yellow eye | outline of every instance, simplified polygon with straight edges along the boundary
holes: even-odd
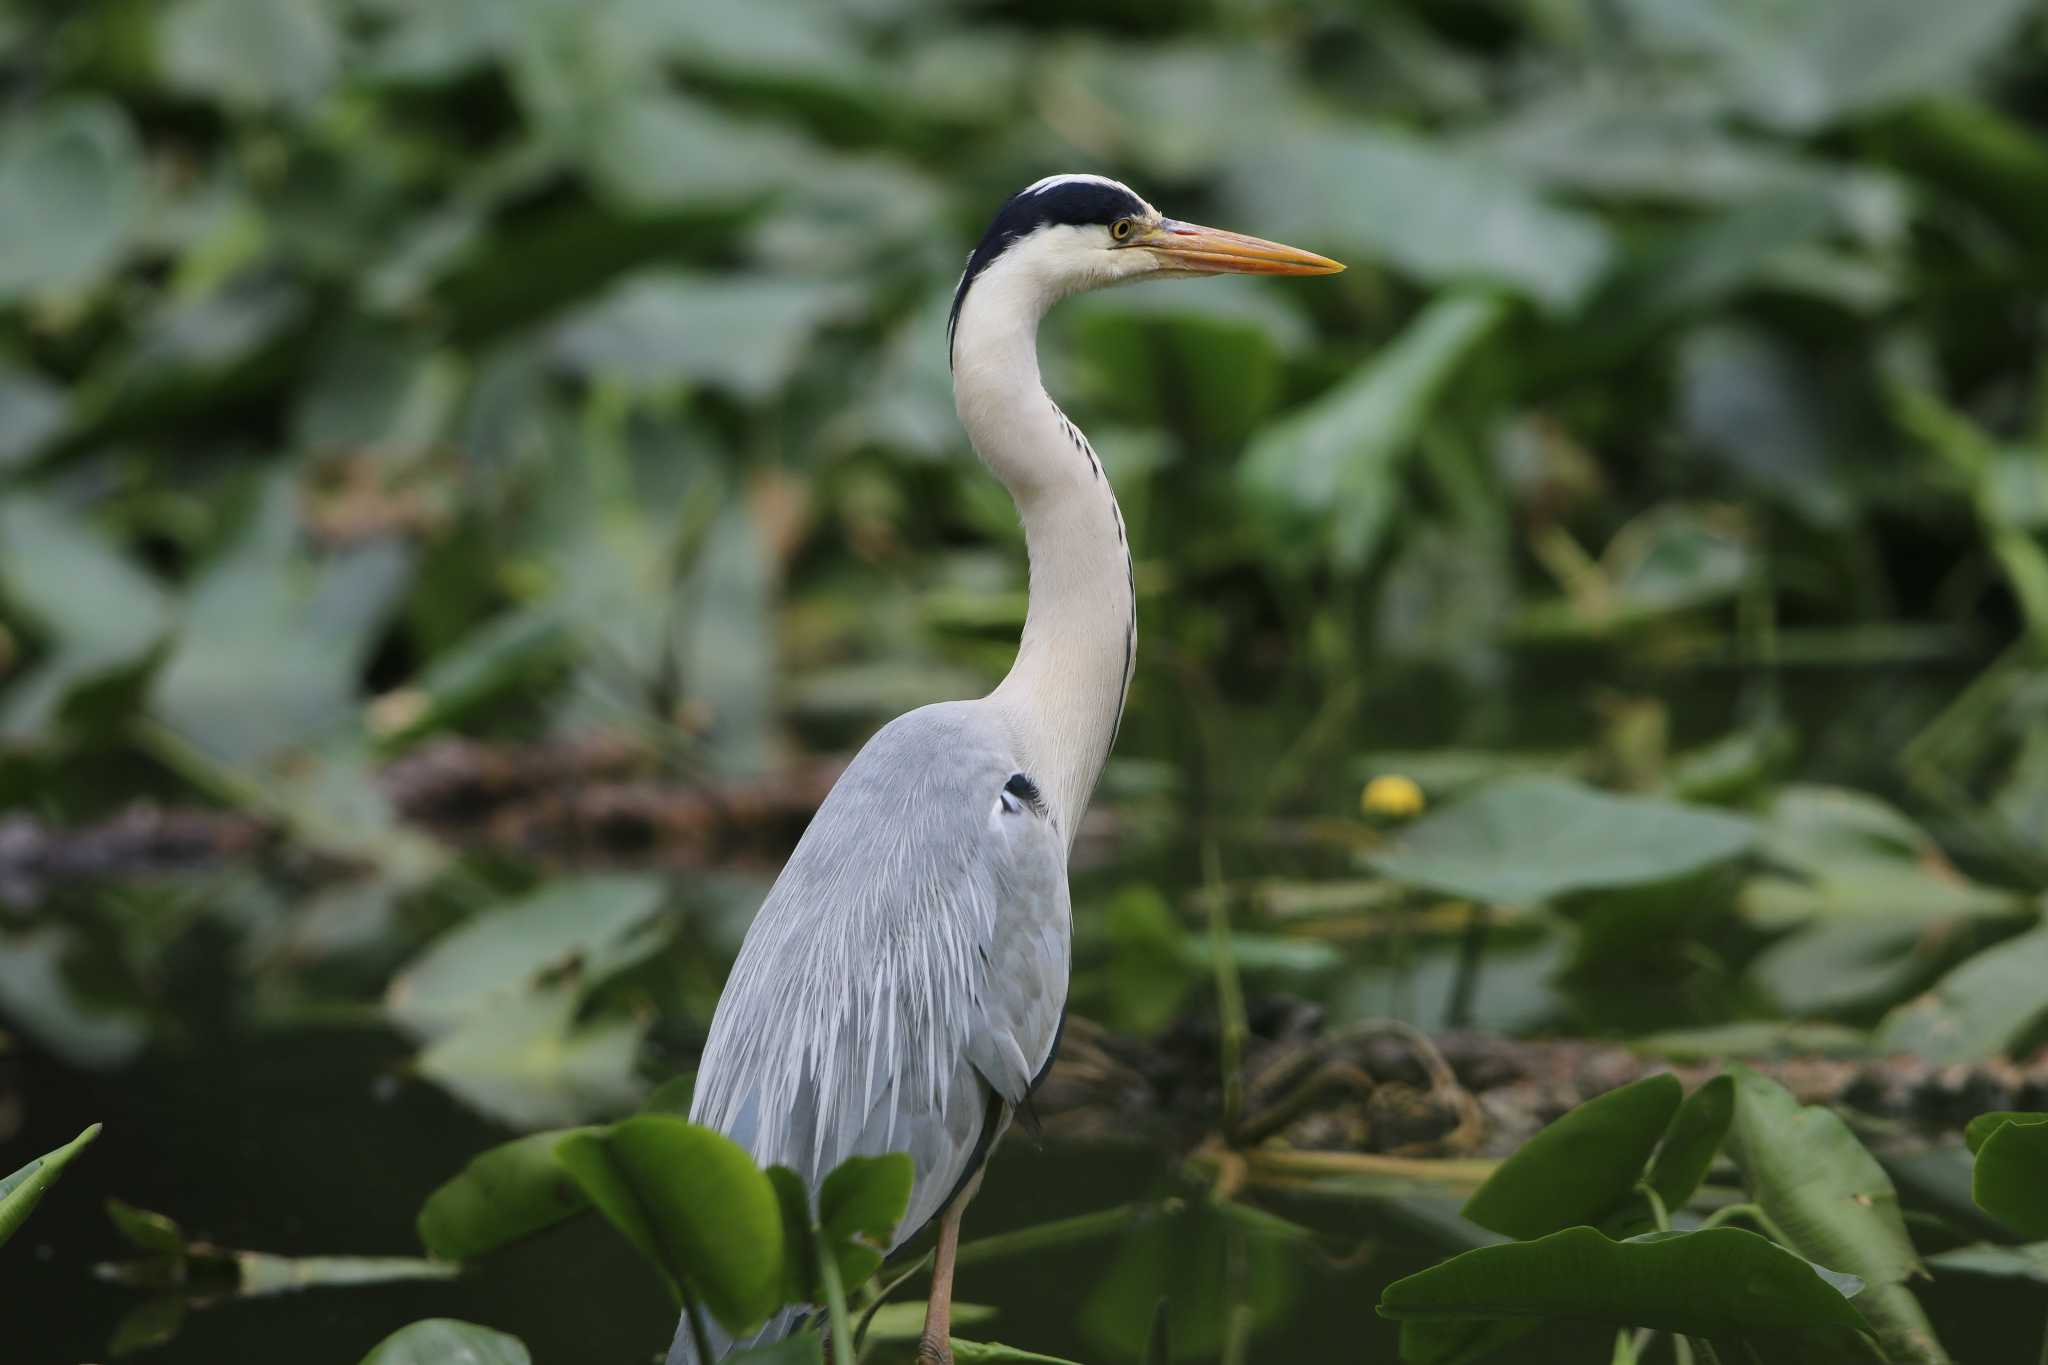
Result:
[[[1127,218],[1115,220],[1110,226],[1110,230],[1113,240],[1120,242],[1127,240],[1136,228],[1133,221]]]

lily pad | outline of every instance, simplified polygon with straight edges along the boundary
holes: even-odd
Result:
[[[1368,862],[1387,876],[1444,893],[1480,900],[1532,905],[1572,891],[1663,881],[1733,857],[1750,848],[1758,833],[1753,820],[1721,811],[1644,797],[1607,795],[1561,777],[1518,776],[1502,779],[1419,821]]]

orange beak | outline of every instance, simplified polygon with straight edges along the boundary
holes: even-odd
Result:
[[[1320,255],[1264,239],[1166,218],[1127,245],[1149,249],[1164,268],[1203,274],[1229,273],[1294,276],[1331,274],[1344,271],[1345,265]]]

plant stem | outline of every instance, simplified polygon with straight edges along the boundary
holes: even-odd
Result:
[[[1452,991],[1445,1012],[1445,1027],[1455,1030],[1469,1027],[1477,983],[1490,926],[1488,906],[1475,902],[1461,942]]]
[[[716,1356],[712,1353],[704,1326],[697,1310],[697,1306],[687,1289],[683,1289],[683,1315],[689,1325],[692,1339],[700,1361],[709,1362],[715,1360]]]
[[[1639,1181],[1636,1187],[1650,1205],[1655,1228],[1662,1233],[1670,1230],[1669,1214],[1662,1198],[1655,1189],[1646,1182]]]
[[[1172,1212],[1178,1207],[1178,1200],[1136,1202],[1101,1211],[1038,1225],[965,1243],[958,1249],[955,1265],[962,1266],[1024,1253],[1031,1253],[1106,1236],[1123,1230],[1135,1218]]]
[[[825,1290],[830,1320],[832,1358],[836,1365],[855,1365],[857,1358],[854,1352],[845,1292],[835,1260],[825,1245],[821,1234],[814,1228],[813,1235],[818,1260],[820,1280]]]
[[[1224,1134],[1235,1137],[1243,1114],[1242,1057],[1248,1030],[1242,987],[1231,948],[1228,900],[1221,872],[1220,858],[1213,838],[1205,838],[1202,846],[1203,878],[1208,901],[1213,965],[1218,1001]]]
[[[1789,1249],[1794,1247],[1791,1239],[1758,1204],[1746,1202],[1728,1205],[1716,1211],[1702,1221],[1701,1230],[1722,1225],[1736,1217],[1744,1217],[1754,1222],[1763,1233]]]
[[[914,1277],[928,1270],[934,1263],[935,1257],[934,1252],[928,1251],[872,1296],[855,1328],[856,1346],[860,1345],[864,1340],[874,1316],[896,1291]]]

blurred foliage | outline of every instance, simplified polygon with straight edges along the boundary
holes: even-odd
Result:
[[[30,828],[83,828],[139,800],[244,809],[278,833],[249,864],[40,897],[0,879],[0,1018],[69,1070],[90,1076],[193,1046],[222,1015],[280,1028],[347,1019],[402,1033],[421,1077],[512,1129],[556,1129],[627,1113],[692,1055],[763,876],[589,874],[459,850],[399,820],[378,769],[435,738],[629,737],[665,776],[713,780],[777,774],[803,754],[847,750],[891,713],[986,688],[1006,667],[1025,601],[1022,538],[1002,493],[969,456],[950,408],[943,319],[963,254],[1003,195],[1052,170],[1116,173],[1170,212],[1334,253],[1352,268],[1310,289],[1225,280],[1078,299],[1047,323],[1047,381],[1103,453],[1130,522],[1143,627],[1134,693],[1101,794],[1116,842],[1077,883],[1076,1007],[1144,1032],[1248,985],[1314,995],[1340,1015],[1628,1034],[1755,1027],[1969,1062],[2040,1041],[2048,794],[2048,20],[2031,0],[1488,0],[1156,5],[696,0],[0,0],[0,869]],[[1183,1353],[1227,1353],[1288,1316],[1290,1239],[1207,1222],[1185,1237],[1141,1226],[1076,1320],[1105,1352],[1138,1354],[1160,1292],[1239,1295],[1234,1313],[1174,1322]],[[443,1324],[379,1359],[474,1348]],[[1151,1267],[1162,1235],[1186,1263],[1170,1288]]]

